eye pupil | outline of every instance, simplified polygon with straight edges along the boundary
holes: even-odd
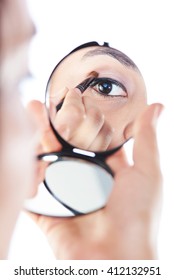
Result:
[[[100,82],[98,85],[98,90],[102,93],[109,94],[111,92],[112,88],[112,83],[106,82]]]

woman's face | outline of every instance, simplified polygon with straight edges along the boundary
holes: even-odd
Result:
[[[131,136],[130,124],[135,120],[137,116],[147,104],[146,95],[146,90],[144,81],[138,69],[132,61],[124,54],[112,49],[103,47],[87,47],[71,54],[62,61],[56,69],[49,83],[49,90],[48,92],[51,103],[55,106],[62,100],[61,92],[64,87],[71,89],[75,87],[89,77],[96,77],[93,83],[83,94],[84,101],[86,97],[91,99],[94,106],[98,108],[104,116],[105,121],[114,131],[111,143],[109,144],[108,148],[112,148],[122,143]]]
[[[6,1],[2,4],[1,25],[1,59],[0,64],[2,77],[0,87],[0,132],[1,136],[0,149],[0,216],[1,223],[0,234],[0,259],[6,258],[7,250],[11,234],[24,199],[29,193],[34,191],[33,187],[34,181],[35,166],[34,161],[34,142],[31,141],[34,131],[34,127],[33,123],[24,109],[21,103],[19,89],[19,85],[25,76],[27,71],[27,60],[29,43],[34,30],[31,20],[28,13],[25,1],[19,0],[13,1]]]

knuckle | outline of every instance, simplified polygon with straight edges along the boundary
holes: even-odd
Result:
[[[101,138],[103,143],[103,147],[107,147],[109,145],[112,140],[113,135],[113,131],[112,127],[111,127],[107,125],[105,125],[102,130],[101,133]]]
[[[112,136],[114,132],[114,130],[110,125],[106,124],[105,125],[104,130],[106,135],[109,137],[113,137]]]
[[[104,116],[102,112],[94,107],[91,107],[88,112],[88,114],[92,120],[94,120],[95,123],[102,124],[104,121]]]
[[[70,116],[70,117],[76,120],[78,120],[84,118],[84,113],[80,106],[75,106],[71,105],[68,107],[67,114],[71,115]]]

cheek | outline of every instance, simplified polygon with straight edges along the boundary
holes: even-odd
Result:
[[[24,110],[19,102],[13,98],[10,103],[6,104],[3,108],[2,133],[2,140],[1,144],[2,152],[2,161],[3,179],[5,186],[4,190],[8,195],[9,198],[13,196],[13,199],[19,200],[26,196],[27,193],[32,184],[34,168],[33,162],[34,156],[34,146],[31,142],[32,134],[29,121]]]
[[[113,139],[113,143],[115,143],[119,144],[123,142],[129,138],[132,137],[132,125],[133,123],[139,116],[143,111],[147,105],[146,101],[147,100],[144,99],[140,100],[135,100],[137,101],[127,103],[126,105],[121,108],[112,112],[107,118],[110,124],[112,124],[112,127],[114,127],[115,131]]]
[[[128,103],[123,106],[123,107],[110,110],[110,112],[106,113],[105,114],[105,118],[111,127],[114,128],[114,132],[112,141],[111,146],[112,148],[122,143],[130,137],[133,136],[130,134],[126,135],[125,132],[126,131],[129,124],[133,122],[136,117],[136,113],[137,114],[133,108],[132,107],[130,103]]]
[[[132,117],[130,113],[130,104],[128,103],[124,104],[121,104],[117,106],[113,106],[108,109],[108,110],[104,112],[105,118],[110,125],[111,126],[118,132],[118,131],[122,131],[127,124],[131,121]]]

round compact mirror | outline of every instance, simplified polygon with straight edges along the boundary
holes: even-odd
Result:
[[[52,152],[39,155],[38,159],[42,161],[47,161],[48,165],[45,170],[44,188],[43,183],[39,188],[38,192],[35,198],[27,201],[25,206],[31,211],[46,215],[57,216],[70,216],[86,214],[98,210],[105,206],[112,191],[114,176],[117,176],[112,172],[112,167],[107,164],[107,158],[118,151],[131,136],[130,123],[132,123],[146,105],[146,91],[144,82],[141,73],[135,64],[128,56],[104,43],[102,46],[95,42],[90,42],[79,47],[73,50],[58,63],[53,70],[48,80],[46,91],[45,103],[51,128],[60,145],[59,151],[53,149]]]

